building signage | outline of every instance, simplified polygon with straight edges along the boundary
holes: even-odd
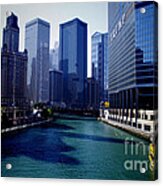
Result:
[[[110,41],[114,41],[112,40],[115,39],[117,35],[122,28],[125,23],[125,20],[126,14],[124,13],[121,18],[115,26],[113,30],[110,35]]]

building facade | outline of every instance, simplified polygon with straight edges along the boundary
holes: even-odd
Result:
[[[107,33],[103,34],[104,52],[104,101],[108,101],[109,97],[109,91],[108,93],[109,89],[109,50],[108,46],[109,42],[108,44],[109,40],[109,36],[108,33]]]
[[[61,104],[63,100],[63,73],[62,71],[54,70],[50,70],[49,73],[49,100],[50,104],[55,105],[59,105],[57,106],[61,105]]]
[[[39,102],[44,102],[48,101],[48,89],[49,91],[48,85],[49,75],[48,77],[49,71],[49,48],[50,28],[50,24],[47,22],[38,18],[27,23],[25,27],[25,47],[28,51],[28,60],[29,58],[27,77],[27,82],[29,89],[29,94],[30,100],[34,102],[34,103]],[[33,71],[32,73],[33,69],[32,67],[34,67],[34,73]]]
[[[98,93],[99,89],[98,82],[95,78],[90,77],[92,78],[87,78],[87,95],[86,93],[87,101],[87,109],[93,109],[91,110],[98,109],[99,107],[99,101],[98,103],[99,97],[99,91]]]
[[[98,100],[99,106],[101,101],[105,101],[108,100],[108,33],[103,34],[98,32],[96,32],[92,35],[91,39],[92,45],[92,53],[91,51],[92,56],[91,61],[92,59],[92,76],[97,82],[98,80],[99,89],[98,93],[99,92]]]
[[[20,115],[23,119],[28,105],[26,91],[27,93],[27,63],[28,59],[27,55],[27,50],[24,50],[24,52],[20,52],[19,49],[19,33],[18,20],[17,16],[12,13],[7,18],[6,26],[3,30],[3,42],[1,52],[1,103],[2,109],[3,107],[8,118],[12,120],[18,118]]]
[[[6,24],[6,26],[3,30],[3,45],[6,44],[7,46],[7,50],[9,51],[13,51],[18,52],[19,46],[19,33],[18,20],[17,15],[16,17],[12,11],[11,14],[11,15],[7,17]]]
[[[86,98],[85,96],[87,75],[87,24],[77,18],[74,19],[60,25],[60,32],[59,59],[59,67],[62,72],[63,70],[63,88],[64,86],[63,95],[63,100],[69,108],[70,107],[81,108],[85,106]]]
[[[157,74],[158,59],[157,54],[158,50],[157,43],[157,4],[151,0],[146,2],[111,2],[108,6],[109,11],[108,20],[109,44],[109,98],[110,104],[109,115],[109,119],[115,120],[141,130],[148,132],[154,131],[157,127],[157,95],[158,97],[157,90],[158,85]]]

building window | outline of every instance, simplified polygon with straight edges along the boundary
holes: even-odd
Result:
[[[20,117],[20,112],[16,112],[16,117]]]
[[[9,112],[8,117],[11,118],[13,117],[13,113],[11,112]]]
[[[151,130],[151,126],[147,125],[144,125],[144,130],[146,131],[150,131]]]
[[[133,127],[136,127],[136,123],[134,121],[133,123]]]
[[[143,119],[147,120],[148,118],[149,117],[145,114],[142,114],[142,119]]]
[[[150,118],[150,120],[154,121],[155,120],[155,116],[153,115],[151,115]]]
[[[142,128],[142,124],[138,124],[138,128],[141,129]]]
[[[148,117],[145,113],[145,118],[147,121]]]

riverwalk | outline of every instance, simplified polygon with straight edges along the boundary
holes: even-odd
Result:
[[[23,129],[35,126],[47,123],[53,120],[51,119],[47,119],[49,120],[44,120],[36,122],[34,122],[30,124],[26,124],[15,126],[8,128],[2,129],[1,132],[3,135],[5,133],[14,131]]]
[[[100,120],[107,124],[123,130],[133,134],[137,136],[145,139],[150,141],[153,136],[153,134],[147,132],[141,131],[138,129],[131,126],[120,123],[112,120],[103,118],[104,117],[99,117],[98,120]]]

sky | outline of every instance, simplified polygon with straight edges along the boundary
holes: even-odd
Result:
[[[25,25],[27,22],[38,17],[50,23],[50,48],[53,48],[56,41],[59,41],[59,24],[63,23],[77,17],[88,24],[88,76],[92,75],[91,74],[91,35],[96,31],[104,33],[107,32],[107,2],[76,2],[71,3],[56,3],[22,4],[1,5],[1,33],[6,24],[6,13],[7,11],[11,11],[16,15],[18,16],[18,24],[20,28],[20,35],[19,48],[21,51],[24,50]]]

